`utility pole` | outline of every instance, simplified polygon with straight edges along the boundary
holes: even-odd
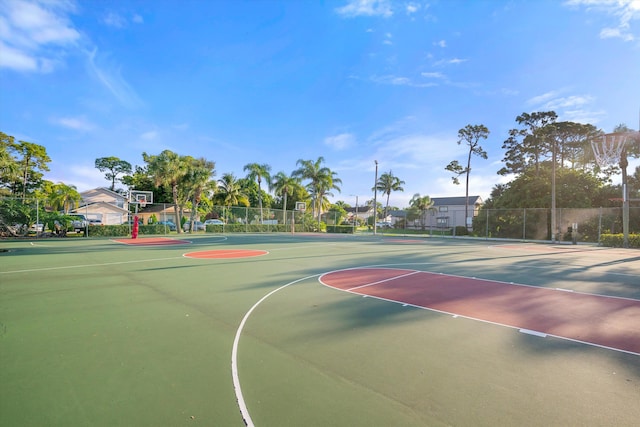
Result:
[[[375,172],[374,193],[374,207],[373,205],[374,211],[374,219],[373,234],[376,235],[377,231],[377,191],[378,169],[378,161],[374,159],[375,163]]]

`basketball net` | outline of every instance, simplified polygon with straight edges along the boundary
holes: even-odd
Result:
[[[592,147],[596,161],[600,167],[605,167],[609,165],[617,165],[621,159],[621,154],[630,133],[622,132],[617,133],[612,133],[603,135],[595,140],[591,142]]]

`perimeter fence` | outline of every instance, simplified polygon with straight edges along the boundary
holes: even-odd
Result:
[[[186,209],[176,211],[174,204],[163,203],[147,204],[144,208],[133,204],[119,206],[105,202],[91,203],[70,211],[69,215],[51,211],[44,199],[0,198],[0,230],[5,235],[14,236],[55,232],[55,224],[67,221],[65,225],[68,231],[90,235],[106,235],[97,231],[94,226],[112,226],[120,233],[129,233],[136,217],[142,234],[160,234],[191,229],[191,212]],[[464,212],[450,212],[445,222],[440,215],[427,212],[417,217],[409,217],[407,211],[391,212],[384,225],[377,227],[378,232],[451,236],[469,235],[481,238],[495,238],[525,240],[551,240],[551,208],[527,208],[523,209],[481,209],[473,219],[471,228],[464,227]],[[197,214],[194,231],[225,232],[259,232],[324,231],[354,233],[372,232],[372,218],[359,217],[355,220],[337,212],[324,212],[318,221],[310,212],[265,208],[213,206]],[[555,238],[560,241],[600,242],[602,234],[618,234],[623,232],[623,209],[618,208],[556,208],[556,227]],[[629,234],[640,234],[640,207],[629,207]]]

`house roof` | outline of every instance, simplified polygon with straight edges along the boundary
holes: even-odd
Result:
[[[461,206],[465,206],[465,197],[464,196],[460,197],[439,197],[441,198],[436,197],[430,198],[434,202],[434,206],[455,206],[453,205]],[[481,196],[468,196],[468,205],[474,205],[480,203],[481,205],[482,201]]]
[[[368,213],[371,209],[371,206],[358,206],[357,209],[358,214]],[[350,208],[345,208],[345,211],[348,213],[354,213],[354,215],[356,211],[356,207],[348,207]]]
[[[89,210],[93,211],[97,208],[110,210],[117,213],[126,213],[130,212],[126,209],[121,208],[113,204],[105,202],[100,201],[98,202],[89,203],[72,210],[73,213],[82,214]]]
[[[126,196],[106,188],[102,187],[98,187],[93,189],[87,190],[80,193],[80,195],[84,198],[88,198],[95,197],[96,193],[100,193],[109,195],[115,198],[127,199],[127,197]]]

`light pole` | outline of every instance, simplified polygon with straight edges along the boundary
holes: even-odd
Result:
[[[552,243],[556,243],[556,229],[557,225],[556,212],[556,141],[554,136],[553,140],[552,151],[552,183],[551,206],[551,239]]]
[[[378,161],[374,159],[375,165],[375,172],[374,193],[374,201],[373,205],[374,211],[374,219],[373,234],[376,235],[377,231],[377,191],[378,169]]]
[[[356,200],[355,209],[355,217],[353,220],[353,232],[355,235],[356,224],[358,217],[358,195],[355,195],[351,194],[351,196],[355,196]]]

